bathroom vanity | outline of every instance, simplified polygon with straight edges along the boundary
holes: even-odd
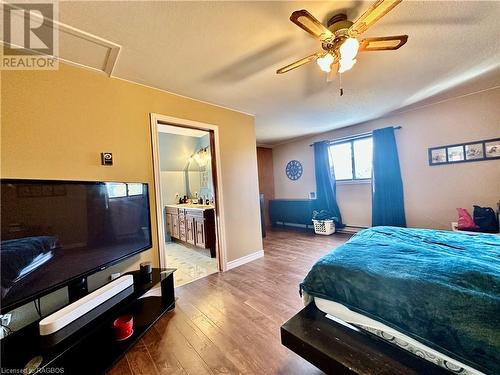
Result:
[[[214,207],[210,205],[192,204],[179,204],[177,205],[168,205],[165,207],[166,223],[166,231],[173,239],[193,245],[202,248],[209,249],[212,258],[216,257],[215,213]]]

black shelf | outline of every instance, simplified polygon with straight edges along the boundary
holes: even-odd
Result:
[[[281,326],[281,340],[282,344],[316,366],[327,374],[350,374],[407,375],[450,375],[448,371],[407,351],[389,343],[375,335],[365,331],[352,329],[325,317],[326,314],[319,310],[314,303],[310,304]]]
[[[43,360],[39,369],[63,368],[65,374],[96,374],[103,373],[114,365],[125,353],[130,347],[134,345],[163,314],[175,307],[175,301],[173,279],[173,269],[162,269],[154,268],[150,278],[143,279],[138,271],[130,272],[134,277],[134,292],[61,341],[57,338],[48,336],[40,337],[38,330],[38,321],[26,327],[1,341],[2,357],[2,369],[23,369],[30,360],[36,356],[42,356]],[[115,341],[112,323],[119,315],[131,314],[134,318],[134,334],[125,341]],[[161,296],[151,296],[139,298],[159,283],[161,287]]]

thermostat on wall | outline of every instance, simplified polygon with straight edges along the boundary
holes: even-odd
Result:
[[[101,155],[101,164],[104,165],[109,165],[107,166],[113,165],[113,158],[112,153],[108,152],[102,152]]]

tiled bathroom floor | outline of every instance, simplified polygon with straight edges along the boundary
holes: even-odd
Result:
[[[217,272],[218,272],[216,258],[211,258],[208,249],[199,249],[188,247],[178,243],[172,242],[168,242],[165,247],[167,258],[167,266],[178,270],[174,273],[174,283],[175,287],[189,283],[195,280]]]

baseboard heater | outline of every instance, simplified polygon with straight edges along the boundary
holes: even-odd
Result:
[[[130,288],[130,292],[125,294],[130,295],[133,291],[133,286],[134,280],[132,275],[125,275],[111,282],[69,305],[46,317],[39,322],[39,329],[40,335],[45,336],[51,335],[69,325],[106,302]]]
[[[275,199],[269,201],[269,215],[271,223],[275,226],[280,224],[286,226],[307,229],[312,226],[312,219],[313,211],[315,208],[316,200],[304,199]]]
[[[311,219],[311,224],[294,223],[284,222],[276,222],[275,225],[278,226],[286,227],[290,229],[307,230],[312,230],[315,228],[314,227]]]
[[[367,227],[359,226],[353,226],[347,225],[341,229],[339,229],[335,232],[339,233],[350,234],[355,234],[361,231],[362,230],[367,229]]]

